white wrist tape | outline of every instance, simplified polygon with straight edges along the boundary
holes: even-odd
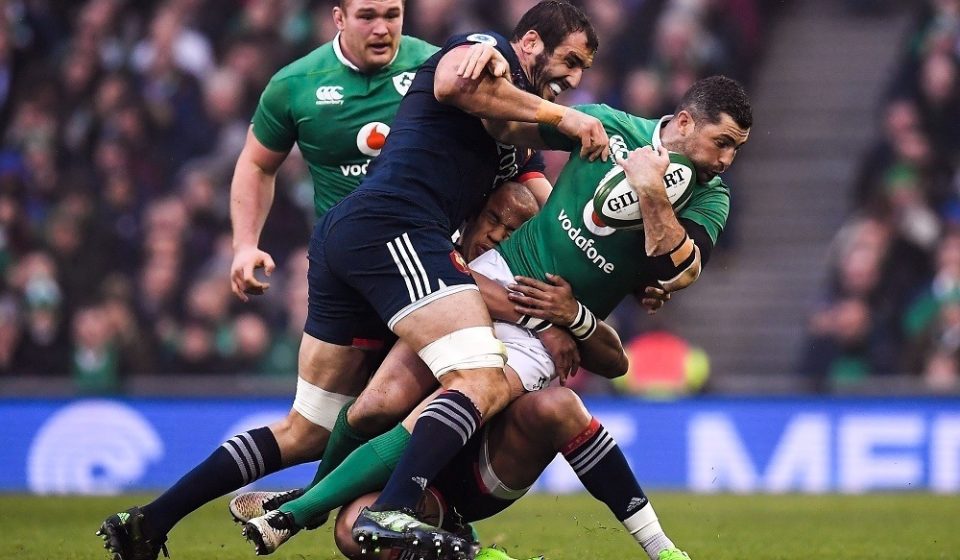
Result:
[[[522,315],[518,320],[516,324],[524,328],[538,332],[543,332],[552,326],[552,323],[544,319],[537,318],[526,315]]]
[[[581,341],[585,340],[591,336],[595,331],[597,327],[597,320],[593,313],[581,303],[577,301],[578,305],[578,312],[574,320],[568,327],[574,337]]]

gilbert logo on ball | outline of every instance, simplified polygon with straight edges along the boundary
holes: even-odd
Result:
[[[593,200],[593,220],[596,225],[603,225],[618,229],[642,229],[642,218],[638,196],[627,180],[623,168],[615,164],[601,180],[595,192]],[[686,157],[681,154],[670,152],[670,163],[664,176],[664,184],[667,196],[675,211],[680,211],[688,202],[692,193],[696,175],[693,163]]]
[[[371,122],[363,126],[359,131],[357,137],[357,146],[360,152],[367,156],[374,157],[378,156],[386,141],[386,138],[390,131],[390,127],[382,122]]]

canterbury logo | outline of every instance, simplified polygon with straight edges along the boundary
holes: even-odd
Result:
[[[320,86],[316,91],[317,105],[330,105],[334,104],[338,105],[343,104],[343,86]]]

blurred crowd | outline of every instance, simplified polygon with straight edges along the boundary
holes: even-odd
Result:
[[[261,241],[279,264],[267,295],[242,305],[229,293],[228,272],[232,257],[228,210],[229,179],[260,92],[274,71],[333,37],[332,1],[286,0],[85,0],[3,0],[0,9],[0,375],[72,376],[79,389],[92,392],[117,391],[131,374],[238,373],[288,375],[294,371],[306,306],[305,247],[312,224],[312,183],[296,150],[282,167],[275,201]],[[597,28],[602,46],[580,89],[566,94],[565,103],[603,102],[652,118],[669,112],[682,92],[699,77],[720,72],[748,82],[760,47],[768,3],[757,0],[593,0],[581,2]],[[898,190],[932,204],[924,209],[929,229],[903,233],[924,236],[928,253],[943,238],[933,186],[933,175],[949,175],[946,168],[922,158],[958,139],[944,112],[956,110],[938,72],[954,71],[955,21],[946,14],[931,18],[915,48],[917,91],[898,92],[891,102],[891,135],[910,134],[914,145],[904,148],[898,135],[879,148],[903,155]],[[493,29],[506,33],[535,0],[408,0],[405,32],[439,44],[451,33],[472,29]],[[864,202],[886,196],[885,173],[861,195]],[[551,158],[549,171],[556,174],[562,160]]]
[[[817,310],[812,314],[808,327],[808,339],[800,367],[801,372],[814,377],[824,388],[852,386],[876,374],[916,374],[931,391],[954,391],[960,388],[960,174],[957,166],[960,156],[960,0],[929,0],[917,3],[917,18],[903,50],[903,57],[882,104],[879,136],[863,158],[852,190],[851,214],[833,241],[829,280]]]

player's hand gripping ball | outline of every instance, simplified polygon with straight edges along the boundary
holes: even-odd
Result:
[[[616,164],[602,179],[594,195],[594,218],[604,225],[618,229],[639,229],[643,227],[638,195],[627,180],[623,168]],[[668,198],[675,211],[680,211],[690,199],[696,179],[694,164],[682,154],[669,152],[670,163],[664,176],[664,184]]]

